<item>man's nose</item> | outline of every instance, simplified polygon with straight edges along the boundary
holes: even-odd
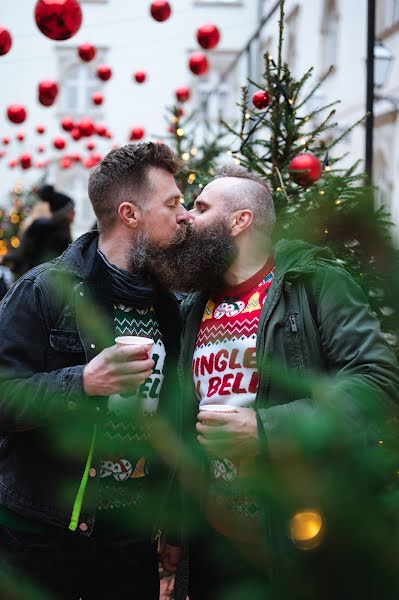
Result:
[[[184,221],[191,223],[193,220],[193,218],[189,211],[187,211],[182,205],[181,208],[176,218],[178,224],[179,224]]]

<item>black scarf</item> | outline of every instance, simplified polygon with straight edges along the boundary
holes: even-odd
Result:
[[[111,296],[113,303],[117,304],[121,303],[131,307],[147,307],[156,304],[158,297],[157,290],[154,283],[148,275],[139,274],[135,274],[125,270],[121,269],[110,263],[102,252],[97,250],[96,260],[101,260],[104,264],[107,270],[111,285]]]

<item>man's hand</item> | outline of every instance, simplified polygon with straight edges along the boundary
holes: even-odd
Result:
[[[234,412],[216,412],[200,411],[198,415],[198,420],[196,427],[198,434],[198,440],[208,453],[217,456],[222,456],[228,458],[256,456],[260,451],[260,443],[258,434],[256,413],[253,409],[247,408],[237,407]]]
[[[165,543],[161,548],[159,552],[159,557],[163,568],[166,572],[174,574],[181,560],[182,556],[182,548],[177,546],[173,546],[169,544]]]
[[[89,362],[85,367],[83,371],[83,387],[86,394],[90,396],[106,396],[126,392],[134,392],[151,374],[155,363],[152,359],[148,358],[148,354],[151,348],[148,346],[139,346],[127,345],[121,346],[115,345],[105,349]],[[147,358],[143,359],[143,355],[147,355]]]

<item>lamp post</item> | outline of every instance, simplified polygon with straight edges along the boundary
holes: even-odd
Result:
[[[373,146],[374,112],[375,88],[379,89],[383,87],[388,79],[394,58],[393,53],[381,42],[375,40],[375,8],[376,4],[375,0],[368,0],[368,22],[367,45],[367,66],[366,89],[366,109],[367,113],[366,122],[365,165],[365,170],[369,184],[372,186]]]

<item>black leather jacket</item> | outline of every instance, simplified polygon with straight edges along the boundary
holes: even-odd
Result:
[[[94,527],[101,456],[94,437],[101,435],[101,424],[108,398],[87,397],[83,391],[82,375],[85,364],[104,348],[114,344],[112,304],[107,283],[107,269],[95,260],[98,238],[98,232],[90,232],[77,240],[55,261],[38,266],[22,277],[7,294],[0,305],[0,503],[16,513],[43,523],[73,530],[82,535],[91,536]],[[156,310],[166,349],[165,380],[161,394],[159,412],[167,413],[178,424],[180,420],[180,405],[173,385],[179,335],[178,305],[173,295],[160,289]],[[163,467],[161,489],[166,492],[174,473]],[[154,513],[154,531],[158,528],[157,517]],[[76,499],[79,495],[81,504],[77,513]],[[170,398],[174,407],[167,406]]]

